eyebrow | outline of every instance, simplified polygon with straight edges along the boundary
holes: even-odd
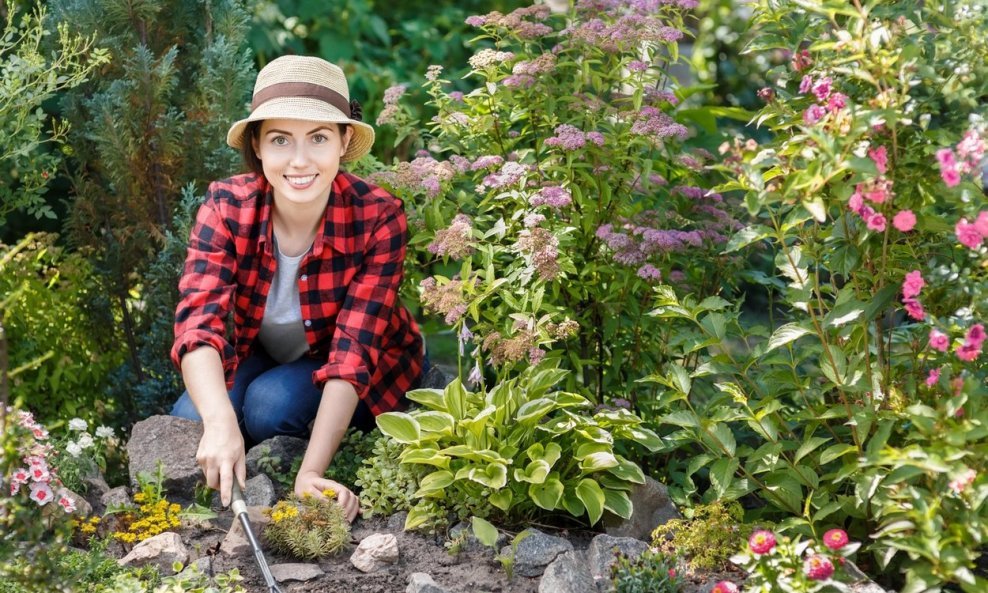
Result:
[[[265,135],[275,133],[292,136],[292,134],[287,131],[276,129],[271,129],[266,132]],[[330,126],[321,126],[306,133],[306,135],[311,135],[317,132],[324,130],[331,130]]]

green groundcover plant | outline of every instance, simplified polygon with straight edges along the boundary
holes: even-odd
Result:
[[[768,324],[751,322],[736,303],[717,298],[679,297],[671,287],[657,288],[654,315],[676,328],[678,360],[649,379],[664,389],[659,401],[668,451],[686,453],[668,472],[680,493],[734,499],[754,493],[760,507],[751,513],[779,521],[780,530],[811,538],[832,527],[845,527],[870,555],[861,561],[905,592],[940,591],[947,583],[973,593],[988,586],[974,568],[988,537],[988,482],[985,477],[988,448],[984,317],[988,308],[985,262],[988,219],[981,181],[986,132],[984,113],[988,84],[985,6],[941,2],[772,2],[760,2],[754,10],[752,51],[790,51],[791,61],[769,73],[773,84],[759,92],[766,104],[754,121],[775,133],[771,142],[725,142],[721,169],[735,179],[716,190],[741,192],[753,222],[732,237],[724,252],[749,251],[771,263],[777,274],[752,273],[779,303]]]

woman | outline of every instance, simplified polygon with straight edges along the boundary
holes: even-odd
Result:
[[[181,280],[172,359],[181,371],[187,390],[173,408],[172,415],[201,420],[205,427],[196,457],[209,487],[220,490],[223,505],[229,504],[232,481],[245,482],[245,437],[250,444],[281,434],[311,438],[293,488],[296,494],[318,496],[332,488],[351,522],[359,511],[359,498],[344,485],[322,478],[349,425],[372,427],[374,415],[403,407],[405,392],[418,384],[424,372],[423,342],[415,321],[397,299],[407,240],[407,225],[401,202],[385,191],[341,170],[339,165],[367,154],[374,140],[374,128],[362,122],[358,103],[349,101],[348,84],[341,69],[319,58],[287,56],[272,61],[257,75],[250,116],[233,124],[226,137],[229,145],[242,150],[249,173],[211,184],[197,215]],[[227,319],[233,311],[233,341],[226,340]]]

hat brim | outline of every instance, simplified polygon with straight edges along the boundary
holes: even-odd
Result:
[[[288,119],[317,122],[342,123],[350,125],[354,131],[346,152],[341,157],[341,162],[349,162],[357,160],[369,153],[375,138],[375,130],[369,125],[360,121],[353,120],[331,105],[316,99],[293,97],[283,97],[266,101],[251,113],[249,117],[235,122],[230,128],[227,135],[227,145],[240,150],[244,140],[244,132],[249,122],[271,119]]]

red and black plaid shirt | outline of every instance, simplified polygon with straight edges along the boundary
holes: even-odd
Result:
[[[310,349],[308,356],[328,361],[312,377],[318,387],[334,377],[352,382],[359,397],[375,415],[402,407],[404,394],[419,381],[423,359],[422,339],[415,321],[398,299],[407,239],[407,224],[401,201],[387,192],[353,175],[341,171],[334,180],[323,223],[309,252],[300,263],[298,281],[303,324]],[[177,367],[184,354],[200,346],[209,346],[221,353],[228,389],[232,386],[238,362],[250,354],[258,334],[277,261],[273,251],[271,218],[273,193],[266,179],[253,173],[211,183],[192,229],[186,263],[179,285],[180,299],[176,312],[175,341],[170,355]],[[232,307],[235,338],[232,345],[226,338],[226,322]]]

